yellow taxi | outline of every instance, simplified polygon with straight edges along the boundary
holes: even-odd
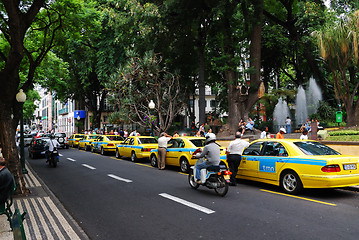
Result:
[[[198,159],[193,157],[194,153],[199,149],[203,149],[205,141],[205,137],[184,136],[186,137],[177,137],[172,139],[168,141],[165,162],[166,165],[179,166],[182,172],[188,172],[191,166],[195,164]],[[157,167],[158,149],[151,151],[150,158],[150,162],[152,167]],[[220,165],[226,165],[227,167],[226,161],[225,148],[221,148],[221,161]]]
[[[80,140],[86,135],[82,134],[74,134],[70,136],[68,140],[69,146],[73,147],[77,147],[79,142],[79,140]]]
[[[159,148],[158,147],[158,143],[156,139],[156,138],[149,136],[130,136],[122,143],[117,145],[116,153],[116,157],[118,158],[123,157],[128,157],[134,162],[138,159],[145,158],[149,158],[151,150]]]
[[[315,141],[304,141],[296,139],[261,139],[252,142],[244,151],[242,155],[242,160],[237,173],[237,178],[252,180],[276,185],[281,187],[285,193],[294,194],[299,192],[304,188],[332,188],[359,185],[359,171],[358,169],[359,157],[347,155],[342,155],[329,147]]]
[[[91,149],[91,145],[92,141],[93,141],[100,135],[85,135],[80,141],[79,139],[78,146],[78,150],[83,149],[87,151]]]
[[[116,150],[116,145],[122,143],[124,139],[123,138],[122,136],[118,135],[99,135],[98,137],[91,142],[91,152],[100,152],[102,156],[103,155],[112,152],[114,153]]]

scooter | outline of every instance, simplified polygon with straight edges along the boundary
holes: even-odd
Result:
[[[59,163],[59,156],[57,148],[54,148],[52,152],[49,151],[48,153],[48,157],[47,162],[48,162],[50,167],[52,166],[52,167],[56,168],[57,164],[58,161]]]
[[[201,173],[200,180],[201,178],[201,183],[197,183],[195,179],[198,179],[196,175],[196,166],[199,164],[204,162],[206,160],[203,158],[199,158],[194,166],[191,166],[188,177],[189,184],[192,188],[197,189],[200,185],[205,186],[210,189],[214,189],[217,194],[223,197],[227,194],[229,186],[230,176],[232,174],[227,168],[225,165],[211,166],[206,167],[208,168],[202,169],[201,168]]]

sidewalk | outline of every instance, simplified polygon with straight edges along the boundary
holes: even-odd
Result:
[[[59,201],[46,186],[31,168],[28,164],[27,166],[28,174],[24,175],[27,188],[32,192],[29,196],[18,198],[14,198],[14,204],[13,209],[18,208],[20,213],[27,212],[25,219],[23,222],[25,232],[27,240],[51,239],[88,240],[88,237],[72,218]],[[5,215],[0,215],[0,240],[10,240],[14,239],[9,224]]]

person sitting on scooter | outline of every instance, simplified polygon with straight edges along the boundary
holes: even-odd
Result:
[[[204,157],[208,160],[202,163],[201,163],[196,166],[196,178],[197,178],[201,175],[200,173],[201,169],[207,168],[208,166],[215,165],[219,165],[220,161],[220,148],[218,144],[216,144],[216,135],[213,133],[209,133],[206,135],[205,146],[203,149],[202,153],[197,153],[195,157],[200,158]],[[196,183],[201,183],[201,179],[196,179]]]
[[[47,141],[46,145],[44,145],[50,147],[48,148],[47,157],[46,155],[47,161],[48,161],[51,156],[50,154],[54,151],[54,148],[56,148],[60,147],[60,145],[58,141],[56,140],[54,135],[51,135],[50,137],[50,141]]]

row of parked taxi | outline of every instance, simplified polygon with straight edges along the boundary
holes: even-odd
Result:
[[[244,151],[242,155],[242,160],[238,169],[237,178],[258,181],[283,187],[283,191],[292,194],[297,193],[304,188],[333,188],[359,185],[359,157],[353,156],[343,155],[325,145],[315,141],[304,141],[297,139],[259,139],[251,142],[249,146]],[[111,153],[115,154],[117,158],[124,157],[129,158],[133,161],[145,158],[149,159],[152,166],[157,167],[157,142],[156,138],[149,136],[134,136],[124,139],[118,135],[87,135],[75,134],[68,139],[70,146],[104,154]],[[193,157],[193,153],[199,148],[204,148],[205,138],[191,136],[172,138],[168,143],[166,159],[166,165],[179,166],[182,172],[188,172],[191,165],[194,165],[196,161]],[[226,149],[221,147],[221,164],[227,165],[226,159]]]
[[[122,157],[131,159],[134,162],[140,159],[149,159],[153,167],[156,167],[158,158],[157,153],[158,144],[157,139],[151,136],[131,136],[125,139],[119,135],[93,135],[73,134],[68,140],[70,146],[88,151],[99,153],[103,155],[110,154],[110,153],[115,154],[118,159]],[[188,172],[191,165],[195,164],[196,159],[193,158],[193,153],[199,148],[203,148],[204,146],[205,138],[201,137],[189,137],[179,137],[171,139],[168,144],[166,159],[166,165],[179,166],[182,172]],[[223,160],[222,164],[225,164],[225,148],[221,148],[221,159]]]

